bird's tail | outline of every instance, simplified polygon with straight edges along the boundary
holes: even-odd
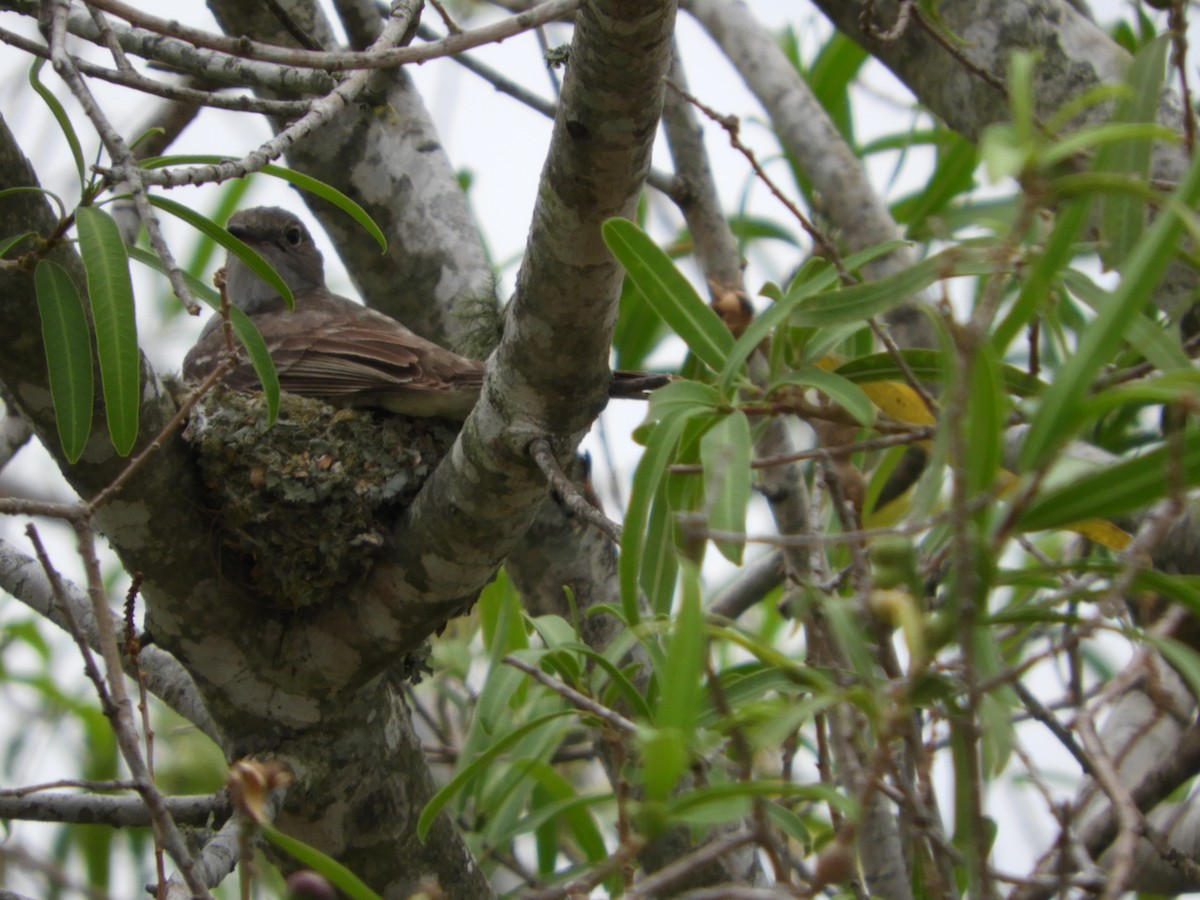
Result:
[[[646,399],[650,391],[663,386],[670,382],[674,376],[665,374],[640,371],[631,371],[619,370],[614,372],[609,389],[609,396],[615,398]]]

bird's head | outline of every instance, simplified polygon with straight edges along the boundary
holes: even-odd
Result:
[[[324,288],[323,259],[308,230],[300,219],[289,211],[275,207],[255,207],[236,212],[227,222],[227,230],[252,248],[271,264],[295,294],[307,289]],[[236,255],[228,253],[225,270],[226,292],[231,301],[251,315],[279,297],[277,291],[260,278]]]

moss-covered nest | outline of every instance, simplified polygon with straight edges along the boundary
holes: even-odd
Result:
[[[335,599],[366,576],[398,517],[454,441],[456,425],[438,419],[415,419],[333,407],[318,400],[283,394],[277,422],[269,429],[263,397],[219,389],[209,394],[193,410],[183,437],[194,447],[227,544],[250,558],[253,584],[275,606],[294,609]]]

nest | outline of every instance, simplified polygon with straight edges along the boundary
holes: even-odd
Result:
[[[278,420],[269,428],[263,396],[217,389],[195,406],[183,436],[194,447],[228,546],[249,559],[252,584],[273,606],[296,609],[334,600],[366,576],[398,518],[452,444],[458,428],[439,419],[418,419],[333,407],[319,400],[282,394]]]

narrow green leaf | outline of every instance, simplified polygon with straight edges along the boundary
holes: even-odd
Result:
[[[417,825],[417,833],[420,840],[424,841],[437,815],[462,787],[493,764],[502,754],[528,734],[556,719],[572,714],[571,710],[560,710],[538,717],[516,728],[502,737],[469,763],[462,767],[448,783],[432,797],[420,814]]]
[[[692,734],[700,711],[702,692],[702,679],[706,652],[699,569],[692,561],[684,560],[681,564],[683,587],[681,604],[673,622],[664,667],[659,673],[660,704],[655,724],[661,728],[674,728],[685,734]]]
[[[1057,221],[1041,255],[1025,275],[1017,298],[1009,312],[993,331],[991,342],[999,358],[1003,358],[1009,346],[1038,310],[1047,304],[1052,286],[1074,251],[1076,243],[1090,215],[1092,198],[1085,195],[1079,199],[1066,204],[1060,209]]]
[[[91,428],[94,393],[93,362],[90,333],[81,298],[67,271],[53,260],[41,259],[35,270],[35,285],[57,427],[64,454],[70,463],[75,463],[84,451]]]
[[[0,199],[4,198],[11,195],[25,193],[34,193],[42,195],[53,202],[57,208],[60,219],[65,218],[67,213],[65,205],[62,199],[55,193],[47,189],[34,185],[20,185],[0,190]],[[35,232],[28,232],[31,234]]]
[[[255,251],[246,244],[206,217],[175,201],[156,195],[150,195],[149,199],[152,205],[181,219],[208,236],[234,254],[262,279],[275,289],[290,309],[294,308],[294,298],[290,289],[282,277]]]
[[[298,171],[273,164],[266,164],[260,171],[264,174],[282,179],[307,192],[318,196],[336,206],[360,224],[380,246],[382,253],[387,249],[386,236],[362,206],[341,191],[326,183]],[[217,165],[229,161],[228,157],[209,155],[175,155],[149,158],[139,164],[145,168],[159,168],[171,165]]]
[[[826,326],[844,322],[859,321],[885,312],[899,305],[937,281],[951,277],[996,273],[994,261],[989,262],[978,252],[959,246],[925,259],[896,273],[877,280],[815,295],[802,302],[789,322],[793,326]]]
[[[905,376],[890,352],[883,352],[857,358],[844,363],[835,370],[836,374],[855,384],[862,384],[884,381],[905,381]],[[917,349],[906,349],[901,351],[902,356],[916,378],[923,381],[942,381],[945,377],[945,352],[937,350]],[[1035,396],[1045,388],[1044,384],[1026,371],[1010,365],[1001,365],[1000,370],[1006,391],[1018,397]]]
[[[867,51],[840,32],[834,31],[831,36],[819,50],[805,76],[814,96],[834,121],[840,133],[850,146],[855,145],[850,100],[850,86],[869,57]]]
[[[651,717],[651,711],[642,692],[637,688],[629,678],[607,655],[599,653],[586,645],[579,644],[571,648],[603,669],[610,679],[612,687],[620,696],[621,700],[625,703],[633,717],[647,719]]]
[[[675,516],[668,489],[670,481],[670,475],[661,482],[652,503],[647,522],[639,584],[652,611],[656,614],[669,612],[674,600],[678,571],[678,559],[675,536]]]
[[[1153,321],[1144,313],[1140,313],[1132,318],[1126,337],[1130,344],[1161,371],[1166,372],[1192,369],[1192,363],[1180,345],[1178,338]],[[1087,275],[1074,269],[1068,269],[1062,273],[1063,284],[1077,297],[1097,313],[1112,301],[1111,293],[1096,285]]]
[[[1146,142],[1161,141],[1174,143],[1179,140],[1178,134],[1164,126],[1153,123],[1107,123],[1081,128],[1042,151],[1039,155],[1039,162],[1046,166],[1054,166],[1079,154],[1097,147],[1132,142]]]
[[[1195,398],[1200,387],[1200,370],[1188,369],[1109,388],[1087,399],[1087,416],[1098,417],[1125,406],[1163,405],[1179,402],[1190,402]]]
[[[676,727],[645,727],[638,731],[637,742],[642,762],[642,778],[647,798],[652,801],[661,801],[666,799],[674,789],[679,780],[687,770],[689,763],[688,736]]]
[[[206,303],[215,310],[220,310],[220,300],[218,292],[211,286],[205,283],[186,270],[182,270],[182,275],[190,291],[199,299]],[[156,254],[143,248],[127,244],[126,253],[131,260],[142,264],[165,276],[166,271],[161,261]]]
[[[647,414],[647,419],[651,421],[661,420],[681,412],[691,415],[710,413],[720,408],[720,397],[717,389],[709,385],[685,379],[680,379],[671,382],[656,390],[650,396]]]
[[[1144,508],[1166,494],[1169,486],[1168,467],[1176,464],[1170,457],[1171,450],[1166,446],[1160,446],[1137,457],[1091,471],[1059,487],[1041,492],[1028,506],[1018,520],[1018,527],[1023,530],[1034,531],[1058,527],[1090,518],[1110,519]],[[1181,480],[1186,488],[1200,483],[1200,432],[1191,432],[1183,438],[1179,464]]]
[[[769,219],[751,216],[743,212],[736,213],[728,218],[730,229],[736,239],[743,245],[755,240],[771,239],[781,241],[795,248],[801,248],[801,243],[797,237],[795,232]]]
[[[250,317],[239,308],[230,306],[230,321],[235,335],[247,352],[247,356],[259,378],[268,414],[268,426],[274,424],[278,414],[281,390],[277,372],[265,342]],[[193,294],[219,312],[220,300],[218,293],[212,288],[185,271],[183,276]],[[126,250],[130,258],[164,274],[162,263],[155,254],[140,248],[126,245]]]
[[[29,72],[29,83],[50,110],[65,138],[75,163],[81,188],[86,182],[86,165],[81,145],[64,107],[58,99],[40,80],[40,72],[46,60],[38,58],[33,63]]]
[[[540,760],[530,760],[526,771],[529,776],[536,780],[540,788],[551,801],[532,806],[529,815],[521,819],[508,829],[491,836],[496,846],[503,846],[520,834],[530,832],[543,823],[561,819],[565,821],[589,859],[594,862],[607,858],[608,854],[598,827],[587,807],[610,802],[614,797],[610,794],[580,796],[575,785],[551,766]]]
[[[704,434],[700,442],[700,456],[705,472],[707,521],[711,530],[744,534],[748,504],[750,500],[752,479],[750,466],[752,451],[752,442],[749,422],[744,412],[736,411],[723,417]],[[721,554],[736,565],[740,565],[744,549],[744,540],[713,540]]]
[[[974,184],[974,175],[979,159],[978,150],[975,145],[961,136],[947,130],[946,143],[939,148],[936,166],[925,187],[915,195],[893,205],[893,213],[897,222],[910,226],[909,233],[927,231],[927,220],[941,212],[955,197],[969,190]]]
[[[1165,72],[1165,60],[1170,41],[1170,35],[1164,35],[1146,44],[1136,55],[1124,80],[1131,89],[1117,106],[1115,121],[1127,123],[1155,123]],[[1107,268],[1118,269],[1143,232],[1148,206],[1132,197],[1118,194],[1107,194],[1102,197],[1099,223],[1101,239],[1100,256]],[[1128,175],[1143,183],[1149,176],[1153,140],[1132,138],[1124,141],[1103,145],[1096,154],[1094,170]]]
[[[963,426],[966,437],[967,458],[964,462],[968,496],[972,498],[994,490],[1002,456],[1004,421],[1008,406],[1001,381],[998,363],[990,345],[982,343],[973,359],[969,377],[966,417]]]
[[[809,800],[815,803],[828,803],[846,815],[853,816],[857,805],[854,800],[832,787],[817,783],[802,784],[768,779],[753,779],[698,785],[672,801],[669,810],[672,815],[679,815],[696,808],[736,797],[783,797]]]
[[[1020,143],[1031,147],[1037,136],[1037,126],[1035,121],[1036,109],[1033,82],[1034,69],[1038,61],[1038,56],[1035,52],[1027,50],[1017,50],[1010,53],[1008,81],[1013,124]]]
[[[140,352],[138,347],[133,294],[127,258],[118,226],[106,212],[93,207],[80,207],[76,212],[76,223],[81,254],[87,274],[88,290],[110,437],[118,454],[124,456],[130,453],[137,439],[140,393]]]
[[[1019,469],[1026,471],[1046,464],[1053,453],[1071,439],[1081,426],[1082,401],[1088,394],[1091,381],[1102,365],[1110,361],[1136,317],[1140,315],[1147,294],[1158,282],[1175,253],[1182,226],[1179,218],[1169,204],[1129,254],[1121,282],[1107,305],[1084,330],[1075,353],[1066,360],[1043,396],[1026,435],[1019,457]],[[1174,196],[1177,203],[1190,207],[1200,198],[1200,161],[1194,161]]]
[[[777,300],[767,310],[756,316],[736,342],[719,374],[720,395],[728,397],[735,381],[749,357],[767,337],[778,330],[807,298],[836,284],[838,275],[834,266],[811,260],[792,281],[786,297]],[[845,266],[848,271],[855,271],[870,262],[907,245],[904,241],[888,241],[860,251],[845,260]]]
[[[768,802],[765,806],[765,810],[772,823],[800,846],[809,846],[812,842],[812,836],[800,815],[786,806],[773,802]]]
[[[807,335],[803,342],[804,354],[808,359],[820,359],[828,348],[841,343],[847,334],[866,327],[860,318],[818,330],[810,325],[797,326],[791,319],[799,307],[837,284],[839,277],[837,269],[823,260],[813,259],[805,263],[792,279],[785,296],[780,297],[777,286],[769,284],[759,293],[774,300],[771,307],[755,318],[738,340],[719,378],[722,394],[728,395],[734,380],[744,362],[770,334],[776,333],[771,345],[771,372],[779,372],[792,336]],[[869,247],[846,258],[844,264],[846,271],[855,272],[871,262],[909,245],[907,241],[894,240]]]
[[[643,231],[626,219],[612,218],[602,224],[602,235],[609,248],[658,313],[687,344],[696,357],[712,369],[719,372],[734,344],[733,336],[721,320],[674,265],[669,258]]]
[[[780,381],[772,385],[772,389],[782,385],[789,384],[815,388],[831,400],[844,408],[856,421],[865,426],[873,425],[875,417],[875,407],[869,398],[857,384],[840,374],[813,367],[804,367],[791,373]],[[904,380],[902,374],[899,380]]]
[[[648,356],[669,332],[669,328],[650,304],[631,278],[626,277],[623,281],[617,321],[613,337],[614,367],[618,369],[631,370],[643,369]]]
[[[15,246],[25,239],[36,235],[36,232],[28,231],[0,240],[0,258],[2,258]]]
[[[635,471],[629,503],[622,533],[621,552],[619,563],[619,577],[623,609],[627,622],[633,624],[639,622],[638,588],[645,537],[645,529],[650,506],[690,415],[686,413],[675,413],[657,423],[650,432],[645,451]]]
[[[335,860],[313,847],[297,839],[285,834],[269,823],[261,823],[259,826],[265,838],[308,868],[320,874],[352,900],[383,900],[380,896],[373,891],[352,872]]]

